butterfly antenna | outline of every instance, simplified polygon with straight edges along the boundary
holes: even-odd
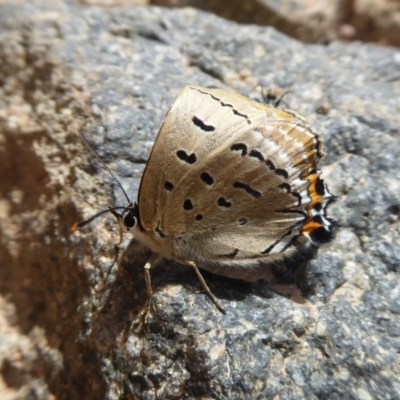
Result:
[[[128,207],[129,206],[133,205],[122,185],[115,175],[111,170],[109,166],[105,163],[91,146],[88,142],[82,132],[82,129],[79,129],[79,134],[81,138],[85,144],[94,155],[101,164],[109,173],[117,184],[120,189],[122,192],[128,203]]]
[[[282,103],[287,104],[283,99],[287,94],[292,92],[292,90],[290,90],[278,89],[276,94],[273,89],[262,89],[261,93],[262,99],[265,104],[270,105],[276,108]]]
[[[115,210],[121,209],[125,210],[129,210],[129,209],[130,204],[128,207],[122,206],[112,207],[108,207],[108,209],[100,211],[88,219],[82,221],[74,224],[71,228],[71,232],[75,232],[85,226],[91,222],[95,219],[104,214],[111,212],[117,219],[121,218],[121,215],[116,212]]]
[[[288,89],[288,90],[277,87],[275,88],[269,88],[257,83],[252,89],[253,90],[259,87],[261,88],[261,101],[255,98],[255,101],[261,102],[267,105],[277,108],[282,103],[288,106],[287,102],[283,100],[283,97],[292,92],[293,90]]]

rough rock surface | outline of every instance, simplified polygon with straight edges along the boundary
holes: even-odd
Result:
[[[156,5],[178,7],[194,7],[205,11],[212,12],[222,17],[241,23],[265,25],[273,26],[278,30],[290,36],[306,42],[315,42],[330,39],[337,36],[336,31],[348,9],[350,6],[347,1],[339,0],[282,0],[278,1],[272,0],[233,0],[228,3],[217,0],[152,0],[151,3]]]
[[[400,399],[400,288],[399,275],[400,253],[400,166],[400,53],[372,45],[332,43],[328,46],[305,45],[265,27],[241,26],[192,9],[170,10],[155,8],[101,9],[69,4],[1,5],[0,20],[0,194],[0,389],[2,398],[47,398],[232,399],[302,399]],[[223,316],[203,293],[192,270],[169,261],[152,270],[154,305],[144,324],[147,306],[143,267],[148,253],[134,254],[117,275],[117,258],[130,242],[128,237],[118,246],[119,232],[112,217],[105,217],[71,236],[70,225],[110,204],[124,204],[119,190],[78,138],[81,125],[90,143],[120,178],[134,200],[141,174],[162,118],[181,88],[188,83],[229,88],[257,97],[256,84],[290,90],[285,99],[293,110],[306,117],[325,138],[324,174],[333,192],[342,197],[329,211],[342,225],[333,244],[323,247],[316,258],[304,267],[295,284],[271,288],[263,282],[251,284],[204,273],[205,278],[228,312]]]
[[[237,22],[251,24],[269,25],[290,36],[306,42],[319,42],[340,38],[346,40],[356,40],[377,42],[381,44],[396,46],[400,46],[400,2],[396,0],[294,0],[232,0],[228,3],[218,0],[152,0],[150,4],[175,7],[193,7],[216,14],[223,17]]]

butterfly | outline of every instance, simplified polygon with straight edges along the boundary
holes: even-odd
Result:
[[[302,117],[290,110],[274,107],[226,90],[191,85],[184,88],[164,118],[142,177],[137,201],[126,206],[110,208],[123,230],[131,232],[137,241],[151,249],[154,253],[145,265],[145,275],[148,294],[152,295],[150,269],[161,256],[193,268],[208,295],[220,310],[225,311],[217,298],[211,293],[198,268],[229,277],[252,281],[270,278],[270,267],[275,263],[292,258],[310,248],[317,248],[333,238],[337,222],[327,215],[327,207],[336,199],[320,176],[318,165],[323,155],[321,136]],[[94,218],[73,226],[74,231]]]

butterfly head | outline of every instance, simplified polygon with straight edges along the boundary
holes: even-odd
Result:
[[[71,228],[71,231],[74,232],[80,229],[107,212],[111,212],[116,218],[122,231],[126,232],[135,230],[139,223],[139,218],[138,205],[135,203],[127,206],[110,207],[94,215],[90,218],[74,224]],[[120,213],[116,211],[121,209],[124,210]]]
[[[116,218],[121,228],[124,232],[132,231],[138,224],[138,216],[139,216],[137,203],[134,203],[124,207],[122,212],[120,213],[116,211],[116,208],[109,208],[109,210]]]

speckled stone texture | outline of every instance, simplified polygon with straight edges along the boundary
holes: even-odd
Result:
[[[0,5],[0,313],[0,394],[2,399],[103,399],[400,399],[400,281],[400,180],[400,52],[371,45],[331,43],[328,47],[302,44],[266,27],[241,26],[198,11],[147,8],[104,9],[60,4]],[[223,316],[203,292],[192,269],[167,261],[152,270],[154,295],[152,311],[144,318],[147,307],[143,266],[149,254],[146,250],[132,255],[117,275],[116,266],[121,252],[130,244],[127,236],[120,245],[118,229],[112,216],[104,217],[71,236],[70,225],[111,204],[125,204],[117,187],[81,142],[77,132],[81,127],[94,148],[120,178],[134,201],[141,175],[162,118],[183,86],[189,83],[227,88],[260,98],[258,83],[265,87],[279,87],[289,91],[285,99],[291,109],[306,117],[325,139],[324,177],[340,200],[329,210],[342,224],[333,243],[322,248],[315,259],[298,268],[294,283],[271,287],[262,282],[252,284],[203,273],[212,290],[228,311]]]

